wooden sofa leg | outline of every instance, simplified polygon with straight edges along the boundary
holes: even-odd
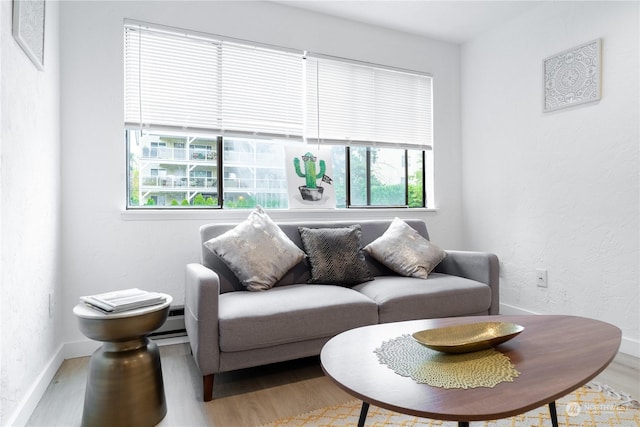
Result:
[[[204,375],[203,378],[203,399],[206,403],[207,402],[212,400],[213,392],[214,378],[214,374],[210,374],[208,375]]]

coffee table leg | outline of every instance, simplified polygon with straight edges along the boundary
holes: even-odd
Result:
[[[554,402],[550,402],[549,405],[550,416],[552,424],[553,427],[558,427],[557,413],[555,401]]]
[[[364,427],[364,426],[368,411],[370,405],[366,402],[363,402],[361,409],[361,411],[358,423],[358,427]]]
[[[458,423],[458,427],[469,427],[469,422],[465,421],[459,421]]]

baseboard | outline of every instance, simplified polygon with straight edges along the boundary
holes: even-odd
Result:
[[[507,304],[501,303],[500,306],[500,314],[505,315],[538,315],[543,313],[541,313],[532,311],[513,306]]]
[[[640,341],[629,338],[623,336],[619,352],[638,358],[640,358]]]
[[[623,336],[621,342],[619,352],[628,355],[638,358],[640,358],[640,341],[630,338]],[[540,313],[501,303],[500,306],[500,314],[507,315],[537,315],[543,313]]]
[[[5,425],[15,427],[21,427],[25,426],[39,402],[64,360],[64,344],[59,346],[53,355],[27,392],[25,393],[25,397],[21,400],[16,410],[8,419]]]
[[[64,359],[71,359],[79,357],[84,357],[92,355],[103,343],[87,339],[85,340],[70,342],[64,344]]]

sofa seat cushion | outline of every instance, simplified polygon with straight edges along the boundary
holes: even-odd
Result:
[[[432,273],[427,280],[409,277],[391,276],[379,276],[373,281],[357,285],[351,288],[360,292],[375,301],[379,307],[379,323],[384,323],[416,319],[460,316],[487,313],[491,303],[491,291],[490,287],[480,282],[456,276],[439,273]]]
[[[259,293],[242,291],[225,293],[219,296],[219,331],[220,349],[225,352],[242,351],[331,336],[353,328],[378,323],[378,309],[376,303],[364,295],[348,288],[330,285],[316,285],[305,284],[276,287]]]

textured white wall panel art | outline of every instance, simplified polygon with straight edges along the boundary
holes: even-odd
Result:
[[[544,71],[544,108],[545,112],[596,101],[601,98],[601,77],[601,40],[597,39],[547,58],[543,61]]]
[[[13,35],[18,43],[39,70],[44,70],[44,36],[45,14],[45,0],[13,0]]]

